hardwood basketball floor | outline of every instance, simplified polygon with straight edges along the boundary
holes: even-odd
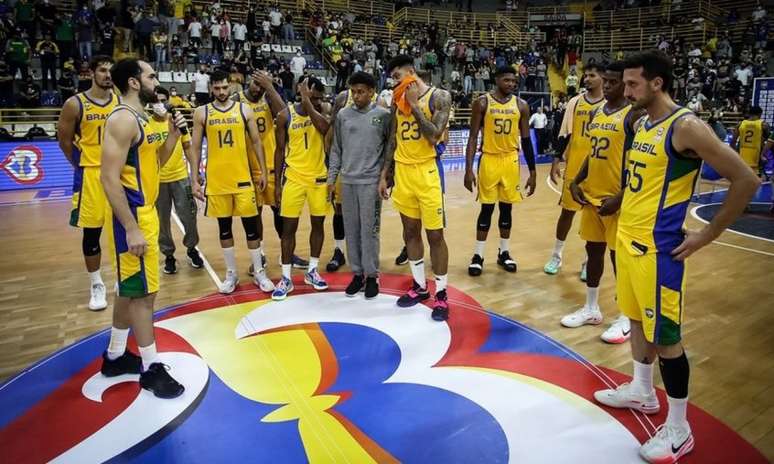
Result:
[[[762,254],[712,243],[690,259],[686,312],[683,335],[691,365],[691,401],[726,423],[761,450],[767,458],[774,461],[774,331],[774,312],[770,309],[774,296],[774,244],[725,232],[719,241],[768,253]],[[547,166],[539,166],[537,193],[515,207],[511,251],[520,266],[517,274],[508,274],[496,268],[497,234],[494,226],[489,236],[483,276],[473,279],[465,271],[473,250],[478,209],[472,194],[463,189],[461,172],[446,173],[447,236],[450,252],[449,283],[475,297],[485,308],[529,325],[563,343],[596,364],[631,374],[629,347],[605,345],[598,337],[616,315],[612,269],[608,261],[601,288],[600,303],[607,318],[603,326],[566,329],[559,325],[560,317],[585,303],[585,286],[577,277],[584,254],[582,241],[577,237],[578,216],[564,251],[564,266],[557,276],[548,276],[541,271],[553,247],[558,195],[546,185]],[[33,362],[110,324],[111,310],[96,313],[88,311],[88,279],[82,261],[79,231],[68,226],[69,200],[28,205],[0,207],[0,237],[0,380],[7,379]],[[157,308],[188,301],[217,291],[206,270],[193,270],[184,260],[184,250],[177,249],[179,273],[173,276],[161,275],[161,290],[157,299]],[[409,274],[408,267],[396,267],[393,261],[402,246],[400,219],[389,201],[384,206],[381,241],[382,272]],[[221,278],[225,270],[217,239],[217,221],[199,216],[200,249]],[[279,278],[278,256],[279,246],[268,211],[264,209],[265,245],[271,279]],[[249,260],[240,223],[235,220],[234,227],[241,282],[250,282],[246,272]],[[303,220],[297,239],[299,256],[308,257],[308,220]],[[103,275],[112,300],[112,289],[115,281],[108,257],[103,255]],[[328,220],[321,264],[327,263],[333,247],[332,230]],[[690,217],[687,225],[698,228],[701,224]],[[178,245],[180,232],[173,226]]]

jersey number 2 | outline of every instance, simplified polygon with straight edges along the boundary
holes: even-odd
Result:
[[[231,129],[224,132],[218,131],[218,138],[219,148],[223,148],[224,145],[228,145],[229,147],[233,148],[233,137]]]

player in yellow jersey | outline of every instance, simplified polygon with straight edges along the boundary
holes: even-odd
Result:
[[[241,217],[253,266],[256,271],[253,277],[254,284],[264,292],[274,291],[274,285],[267,276],[263,265],[261,243],[257,228],[257,207],[255,193],[256,187],[260,193],[265,187],[267,170],[260,134],[258,130],[255,115],[249,106],[230,99],[228,76],[223,70],[211,73],[210,86],[214,99],[212,103],[198,107],[194,112],[191,157],[193,166],[199,166],[203,137],[207,138],[206,184],[203,191],[199,181],[198,169],[192,169],[192,187],[195,197],[206,201],[205,216],[217,218],[220,242],[227,269],[226,275],[219,289],[220,293],[229,294],[235,290],[238,280],[231,219],[235,216]],[[251,153],[255,154],[260,171],[254,187],[250,166]],[[248,144],[252,145],[254,152],[248,152]]]
[[[398,84],[395,90],[388,145],[379,185],[380,193],[385,200],[391,196],[388,187],[394,177],[393,203],[400,213],[403,226],[403,235],[407,250],[413,280],[410,290],[396,301],[399,307],[410,307],[430,297],[425,276],[423,256],[424,250],[421,234],[423,226],[429,243],[433,270],[435,277],[435,295],[432,314],[433,320],[444,321],[450,316],[447,294],[448,249],[442,232],[445,225],[443,169],[435,147],[447,126],[451,107],[451,98],[449,92],[431,87],[419,78],[413,65],[413,59],[406,55],[399,55],[391,60],[386,71]]]
[[[603,318],[598,302],[599,284],[604,271],[605,251],[608,247],[615,272],[615,253],[618,213],[623,195],[623,169],[626,153],[634,136],[633,124],[645,113],[641,110],[632,112],[631,103],[624,97],[623,62],[613,62],[602,72],[605,103],[594,111],[588,127],[591,143],[591,150],[580,170],[570,185],[570,190],[575,201],[584,206],[581,213],[580,236],[585,242],[588,260],[586,285],[587,289],[586,303],[583,307],[561,319],[561,324],[566,327],[575,328],[587,324],[599,325]],[[600,337],[608,343],[622,343],[630,338],[630,322],[626,316],[620,315],[610,327]]]
[[[497,257],[497,264],[509,272],[516,272],[517,264],[511,257],[509,251],[513,204],[522,201],[519,152],[522,151],[529,169],[529,176],[526,186],[528,196],[533,195],[536,185],[535,157],[529,131],[530,113],[528,103],[514,95],[516,84],[516,71],[510,66],[498,68],[494,73],[495,89],[479,97],[473,102],[469,136],[466,151],[466,168],[464,182],[465,188],[472,192],[477,185],[477,197],[482,205],[476,223],[476,245],[467,273],[472,276],[480,276],[483,270],[485,245],[496,203],[499,207],[499,220],[500,244]],[[478,169],[478,180],[473,170],[474,157],[479,148],[478,137],[483,132]],[[521,151],[519,147],[519,137],[521,141]]]
[[[172,155],[186,121],[181,115],[160,123],[149,121],[144,109],[146,104],[155,101],[158,82],[155,72],[148,63],[131,58],[118,61],[111,70],[112,80],[122,96],[122,103],[113,110],[105,125],[102,152],[101,179],[110,208],[106,217],[106,232],[109,236],[117,275],[117,294],[115,300],[110,340],[107,350],[103,353],[102,374],[110,377],[125,374],[140,374],[139,385],[161,398],[173,398],[182,394],[185,388],[170,376],[169,360],[159,356],[156,349],[153,324],[153,309],[155,297],[159,289],[159,220],[155,205],[159,189],[159,172]],[[130,327],[139,347],[140,357],[125,349]],[[168,135],[165,141],[162,131],[167,131]]]
[[[119,97],[113,93],[113,86],[110,75],[110,69],[113,63],[112,58],[105,56],[94,56],[90,62],[90,68],[92,75],[92,83],[90,88],[69,98],[65,103],[61,111],[57,127],[57,138],[61,149],[74,169],[73,196],[72,200],[73,206],[70,216],[70,224],[83,229],[82,247],[86,268],[90,278],[90,300],[87,308],[93,311],[102,310],[107,307],[106,290],[100,272],[101,255],[100,238],[105,216],[106,201],[102,185],[99,180],[99,169],[101,162],[101,149],[105,121],[112,110],[119,102]]]
[[[612,407],[636,409],[649,414],[658,413],[660,406],[652,381],[653,364],[657,356],[669,406],[666,421],[639,450],[640,457],[651,463],[674,463],[694,448],[694,441],[686,416],[689,376],[689,366],[681,341],[680,329],[683,319],[686,282],[685,259],[715,239],[741,214],[760,184],[759,180],[730,147],[719,140],[709,126],[689,110],[676,105],[668,93],[673,80],[672,59],[658,51],[637,53],[627,59],[623,75],[626,96],[632,103],[633,110],[644,109],[648,115],[636,124],[632,147],[628,153],[626,179],[618,223],[616,252],[617,282],[617,301],[622,312],[631,319],[631,347],[634,364],[634,379],[614,389],[597,391],[594,396],[597,401]],[[731,183],[724,202],[711,222],[698,231],[684,231],[683,225],[702,159]]]
[[[324,138],[329,128],[331,105],[323,102],[324,84],[314,77],[302,77],[297,84],[297,92],[301,97],[301,102],[293,104],[278,114],[276,124],[277,146],[275,151],[276,185],[283,187],[277,188],[276,195],[283,221],[282,250],[282,276],[272,296],[274,300],[284,300],[294,288],[291,278],[291,258],[294,252],[298,223],[304,204],[308,205],[311,225],[310,238],[310,257],[308,270],[304,276],[304,282],[319,291],[325,290],[329,287],[318,271],[319,259],[324,239],[324,220],[329,208],[327,189],[327,168],[325,164],[325,148]]]
[[[603,103],[602,90],[602,83],[599,64],[587,64],[584,69],[584,82],[587,92],[574,97],[568,102],[558,142],[557,156],[553,160],[550,174],[551,180],[554,184],[558,183],[560,171],[560,161],[563,156],[565,163],[565,167],[560,200],[559,204],[562,208],[556,227],[556,240],[551,257],[544,267],[544,272],[552,275],[558,273],[561,267],[564,244],[572,224],[576,212],[581,210],[582,206],[573,199],[569,189],[569,185],[576,175],[590,151],[590,140],[587,127],[591,113]],[[586,281],[586,262],[581,267],[581,280]]]
[[[734,132],[734,137],[731,142],[731,147],[736,147],[739,154],[746,164],[757,173],[759,173],[764,143],[770,133],[770,129],[767,123],[761,119],[762,111],[760,107],[756,106],[750,109],[749,117],[740,122]]]

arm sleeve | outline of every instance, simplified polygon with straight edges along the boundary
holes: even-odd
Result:
[[[531,137],[521,137],[521,146],[523,150],[524,157],[527,163],[528,167],[530,171],[535,171],[535,156],[533,146],[531,141]]]

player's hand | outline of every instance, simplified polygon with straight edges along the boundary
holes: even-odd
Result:
[[[127,242],[128,250],[131,254],[138,257],[142,257],[146,252],[148,244],[139,228],[133,228],[135,229],[128,230],[126,238]]]
[[[464,180],[464,185],[467,190],[473,193],[473,188],[477,185],[477,181],[474,173],[472,169],[466,169]]]
[[[312,89],[311,89],[309,80],[307,80],[300,85],[298,86],[300,95],[301,95],[302,100],[309,100],[311,99]]]
[[[534,171],[530,171],[530,174],[525,186],[525,187],[527,191],[527,196],[531,196],[534,194],[536,187],[536,172]]]
[[[574,181],[570,183],[569,188],[573,199],[578,203],[582,205],[586,205],[589,204],[588,200],[586,199],[585,195],[578,185]]]
[[[201,180],[199,179],[194,179],[194,180],[191,184],[192,191],[192,195],[197,199],[201,201],[205,201],[205,197],[203,192],[203,188],[201,184]]]
[[[405,95],[406,101],[412,106],[418,105],[419,96],[419,92],[417,82],[412,82],[414,83],[409,84],[406,90]]]
[[[328,184],[327,187],[327,194],[328,202],[332,202],[334,201],[335,191],[335,184]]]
[[[257,186],[259,191],[262,192],[265,190],[267,183],[267,179],[265,175],[266,174],[261,173],[258,177],[256,182],[256,186]]]
[[[601,204],[598,211],[601,216],[608,216],[616,213],[620,208],[622,197],[620,196],[613,196],[613,197],[602,198]]]
[[[558,159],[554,159],[551,166],[550,173],[550,178],[552,183],[558,186],[561,179],[561,172]]]
[[[266,90],[273,88],[273,80],[270,74],[264,71],[255,71],[252,73],[252,77],[257,83],[260,87]]]
[[[683,242],[670,253],[676,261],[683,261],[697,251],[711,242],[712,242],[713,238],[708,232],[706,228],[699,231],[685,230],[685,236]]]
[[[381,176],[380,179],[378,189],[379,189],[379,193],[382,198],[382,199],[387,200],[389,199],[391,192],[389,187],[388,182],[385,176]]]
[[[173,112],[174,116],[171,118],[169,118],[170,131],[176,128],[178,134],[182,134],[182,130],[185,129],[187,130],[187,123],[184,116],[179,112]]]

